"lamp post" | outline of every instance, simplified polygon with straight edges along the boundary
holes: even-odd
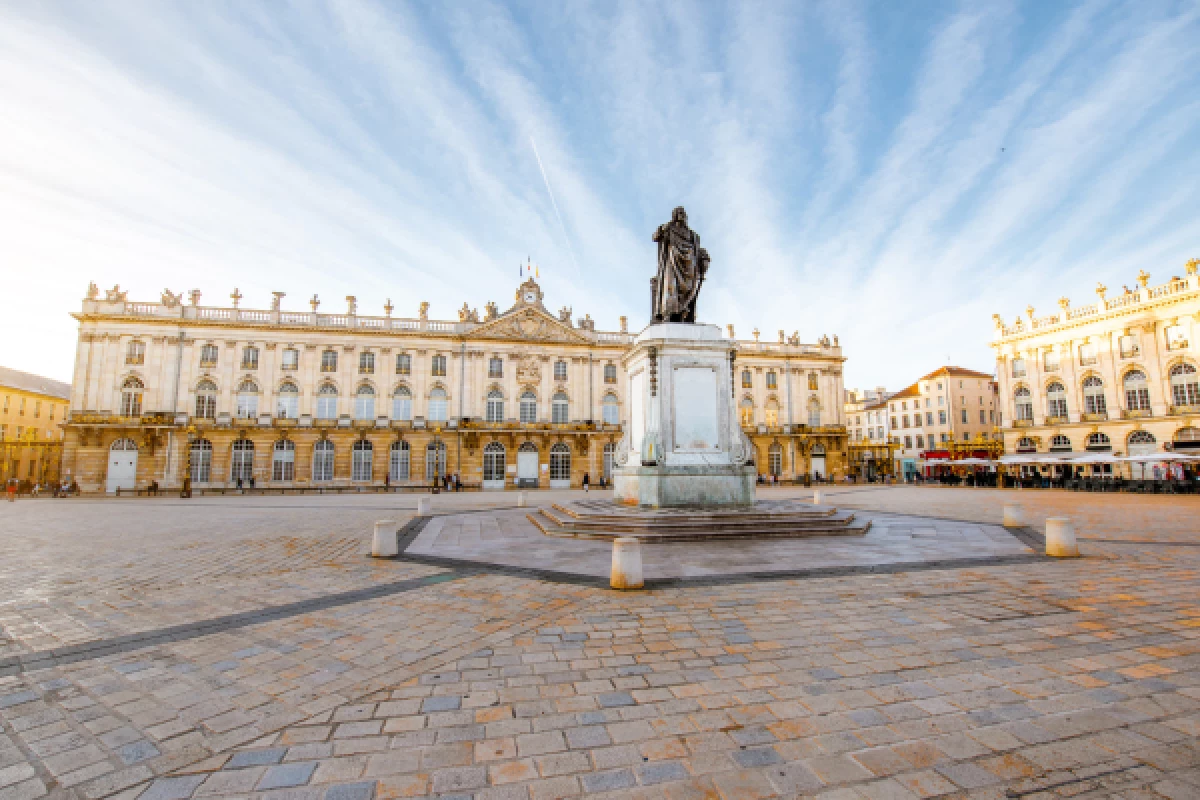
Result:
[[[186,430],[187,434],[187,456],[186,469],[180,493],[180,498],[191,498],[192,494],[192,460],[193,442],[196,429],[194,425],[190,425]]]

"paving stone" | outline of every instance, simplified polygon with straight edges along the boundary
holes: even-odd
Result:
[[[200,775],[192,775],[172,778],[160,778],[156,780],[142,793],[138,796],[139,800],[184,800],[190,798],[200,784],[204,781],[206,776]]]
[[[315,762],[286,764],[269,767],[258,784],[256,788],[261,791],[299,786],[306,784],[312,776],[318,766]]]

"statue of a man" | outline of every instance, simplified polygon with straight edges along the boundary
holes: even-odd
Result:
[[[688,227],[686,213],[683,207],[676,207],[672,213],[671,221],[658,227],[652,238],[658,244],[658,272],[652,283],[652,318],[654,322],[675,322],[694,323],[698,291],[707,271],[710,259],[706,250],[701,248],[698,235]]]

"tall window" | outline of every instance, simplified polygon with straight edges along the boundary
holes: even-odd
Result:
[[[122,386],[121,393],[120,416],[129,417],[140,416],[142,412],[143,391],[144,387],[139,379],[131,376],[125,380]]]
[[[777,389],[777,374],[772,370],[767,372],[766,377],[766,385],[767,389],[772,390]]]
[[[235,482],[239,480],[247,482],[253,478],[254,450],[253,441],[243,438],[233,442],[232,447],[231,470],[231,480]]]
[[[820,427],[821,423],[821,414],[819,405],[814,403],[810,403],[808,411],[808,425],[813,428]]]
[[[426,447],[426,478],[431,480],[436,477],[443,478],[446,473],[446,454],[447,452],[445,442],[440,440],[435,440],[428,443]]]
[[[567,380],[567,362],[560,360],[555,362],[553,369],[553,378],[557,381],[563,381]]]
[[[252,380],[245,380],[238,386],[236,396],[236,416],[241,419],[253,418],[257,416],[259,393],[258,387]]]
[[[783,453],[781,445],[777,443],[772,443],[768,449],[768,468],[769,474],[778,477],[782,475],[782,455]]]
[[[1044,370],[1047,372],[1057,372],[1060,367],[1060,361],[1058,353],[1054,351],[1047,351],[1044,356]]]
[[[807,386],[810,391],[817,391],[819,387],[818,382],[818,374],[815,372],[809,372],[807,379]]]
[[[447,421],[448,408],[447,395],[444,389],[439,388],[435,388],[429,393],[428,414],[429,421],[442,422]]]
[[[1090,342],[1079,346],[1079,363],[1082,365],[1093,365],[1097,363],[1096,346]]]
[[[567,395],[561,392],[555,394],[552,399],[552,423],[567,423],[569,420],[569,405]]]
[[[747,369],[742,371],[741,376],[741,382],[742,388],[753,388],[752,374],[751,371]]]
[[[327,482],[333,480],[334,468],[334,443],[326,439],[315,442],[314,447],[312,474],[312,481],[317,482]]]
[[[531,391],[526,391],[521,396],[519,402],[519,418],[521,423],[535,423],[537,420],[537,402],[536,395]]]
[[[363,385],[358,388],[355,398],[355,409],[354,411],[355,419],[362,420],[371,420],[375,418],[375,398],[376,394],[374,388],[368,385]]]
[[[298,369],[299,355],[299,351],[294,348],[287,348],[282,351],[282,357],[281,368],[285,371],[294,371]]]
[[[500,391],[494,390],[487,395],[486,402],[486,422],[502,422],[504,418],[504,404],[503,395]]]
[[[961,412],[960,416],[962,425],[968,423],[968,410],[964,408],[959,411]]]
[[[772,399],[767,402],[765,409],[765,423],[769,426],[777,426],[779,423],[779,413],[780,409],[778,401]]]
[[[1021,378],[1026,377],[1027,373],[1026,366],[1024,358],[1018,357],[1012,360],[1011,365],[1013,378]]]
[[[411,356],[406,353],[401,353],[396,356],[396,365],[395,372],[399,375],[411,375]]]
[[[569,446],[564,443],[559,443],[552,446],[550,450],[550,461],[549,468],[551,481],[569,481],[571,469],[571,455]]]
[[[359,440],[354,443],[352,451],[352,481],[372,481],[373,444],[366,440]]]
[[[1200,405],[1200,383],[1198,379],[1196,367],[1189,363],[1180,363],[1170,369],[1169,374],[1173,405],[1178,406],[1193,406]]]
[[[1173,325],[1168,327],[1164,331],[1168,351],[1169,350],[1187,349],[1188,345],[1185,328],[1181,325]]]
[[[211,344],[206,344],[201,347],[200,364],[201,367],[213,367],[217,365],[218,361],[219,348],[215,345]]]
[[[337,418],[337,412],[338,390],[334,385],[327,383],[318,388],[316,408],[316,418],[325,420]]]
[[[1033,417],[1032,402],[1032,395],[1030,391],[1027,387],[1019,387],[1014,391],[1015,409],[1015,418],[1019,421],[1031,421]],[[944,412],[940,412],[941,423],[944,424]]]
[[[374,374],[375,370],[375,354],[371,352],[362,352],[359,356],[359,374]]]
[[[212,448],[211,442],[205,439],[196,439],[191,444],[191,480],[195,483],[206,483],[211,480]]]
[[[1104,393],[1104,385],[1102,379],[1096,376],[1090,376],[1084,380],[1083,387],[1085,410],[1087,414],[1106,414],[1106,403]]]
[[[434,355],[431,360],[431,375],[437,377],[442,377],[446,376],[446,356],[442,355]]]
[[[505,478],[505,446],[499,442],[491,442],[485,447],[483,455],[483,481],[498,481],[503,482]]]
[[[616,366],[612,364],[606,364],[603,370],[604,382],[610,384],[615,384],[617,381],[617,375]]]
[[[295,383],[288,381],[282,384],[278,390],[276,402],[276,416],[284,419],[298,419],[299,397],[299,390]]]
[[[410,447],[407,441],[398,441],[391,444],[389,463],[389,478],[391,482],[408,481],[410,474]]]
[[[602,405],[603,422],[607,425],[614,425],[619,424],[619,403],[617,398],[614,394],[609,394],[604,397]]]
[[[141,365],[145,363],[145,343],[138,341],[130,341],[127,345],[127,349],[125,363],[129,365]]]
[[[603,462],[602,466],[603,476],[606,483],[610,483],[612,479],[613,460],[616,450],[616,445],[610,442],[604,445],[603,452]]]
[[[412,398],[410,390],[406,387],[400,386],[395,389],[393,400],[392,418],[396,420],[407,421],[412,419]]]
[[[1148,382],[1145,374],[1139,370],[1132,370],[1124,376],[1124,385],[1126,404],[1127,409],[1132,411],[1149,410],[1150,406],[1148,388]]]
[[[321,358],[320,371],[323,373],[334,373],[337,371],[338,357],[337,352],[331,349],[328,349],[322,352]]]
[[[215,415],[217,395],[217,387],[212,381],[203,380],[197,385],[196,394],[195,417],[205,419],[214,419]]]
[[[489,358],[488,373],[489,378],[497,379],[503,377],[503,360],[498,357]]]
[[[272,481],[294,481],[295,453],[295,444],[289,440],[279,440],[274,443],[272,463]]]
[[[939,425],[943,425],[947,424],[947,413],[944,409],[938,412]],[[1028,390],[1026,390],[1027,395],[1028,397]],[[1030,415],[1032,412],[1030,409]]]
[[[740,421],[742,426],[752,426],[754,423],[754,405],[751,398],[745,397],[739,405],[739,411]]]
[[[252,346],[248,346],[243,349],[242,355],[241,368],[245,370],[257,370],[259,362],[259,351],[257,347]]]
[[[1119,351],[1122,358],[1130,358],[1140,355],[1140,345],[1138,341],[1138,337],[1133,335],[1124,335],[1118,338]]]

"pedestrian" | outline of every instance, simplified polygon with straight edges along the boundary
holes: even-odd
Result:
[[[243,490],[243,478],[239,475],[236,480],[236,487],[239,492]]]
[[[385,491],[390,490],[390,472],[385,475]]]
[[[19,483],[16,478],[10,478],[6,483],[6,492],[9,502],[15,502]]]
[[[590,483],[590,478],[589,473],[585,472],[583,476],[582,482],[582,486],[586,494],[590,489],[589,485]]]
[[[255,478],[252,474],[249,480],[249,485],[251,490],[253,490],[255,486]]]

